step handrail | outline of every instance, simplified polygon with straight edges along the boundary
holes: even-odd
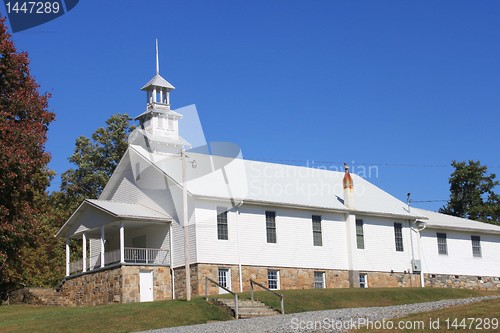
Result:
[[[227,288],[223,286],[222,286],[217,282],[211,279],[212,278],[205,277],[205,298],[207,302],[208,300],[208,289],[209,281],[214,284],[233,295],[235,304],[235,318],[238,319],[239,319],[239,312],[238,299],[238,295]]]
[[[280,299],[281,312],[284,316],[285,312],[284,307],[284,295],[278,293],[259,283],[251,279],[250,280],[251,296],[251,300],[254,301],[254,284],[275,295],[281,298]]]

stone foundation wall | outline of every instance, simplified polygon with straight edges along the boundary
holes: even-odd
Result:
[[[186,299],[185,267],[179,267],[174,269],[175,281],[175,299]],[[195,296],[204,294],[204,288],[201,294],[200,292],[201,288],[197,287],[200,285],[204,285],[204,275],[202,284],[198,283],[198,264],[190,264],[190,272],[192,296]]]
[[[125,266],[111,267],[68,278],[63,284],[61,288],[61,292],[64,298],[74,306],[89,305],[140,302],[140,271],[153,271],[153,288],[154,300],[167,300],[172,298],[171,285],[171,275],[169,267],[149,266]]]
[[[466,289],[491,290],[500,290],[500,277],[469,276],[463,275],[456,275],[434,274],[424,274],[425,283],[425,287],[455,288]]]
[[[325,272],[325,280],[326,288],[349,288],[348,277],[348,272],[339,270],[310,269],[304,268],[265,267],[243,266],[242,268],[243,286],[244,291],[250,291],[250,279],[267,286],[268,281],[267,274],[269,269],[279,271],[280,289],[309,289],[314,288],[314,271]]]
[[[75,305],[79,306],[117,303],[121,303],[122,279],[122,274],[121,267],[118,267],[89,273],[74,277],[67,278],[61,288],[61,292],[65,298]]]
[[[110,267],[69,278],[64,282],[58,291],[42,289],[22,289],[11,294],[11,303],[21,303],[47,305],[72,306],[140,302],[140,271],[153,271],[153,280],[154,300],[167,300],[172,299],[172,280],[170,267],[148,266],[125,266]],[[326,288],[349,288],[351,276],[352,287],[359,288],[359,273],[367,274],[368,288],[401,287],[420,287],[420,274],[411,274],[399,272],[373,272],[353,271],[274,267],[242,266],[242,281],[243,291],[250,291],[250,278],[267,286],[267,275],[268,269],[278,270],[280,277],[280,289],[309,289],[314,288],[314,271],[320,271],[325,273]],[[425,287],[476,289],[485,290],[500,290],[500,277],[487,277],[434,274],[425,274]],[[219,268],[226,268],[231,270],[231,290],[239,292],[240,288],[239,269],[237,265],[191,264],[191,275],[192,296],[205,295],[205,275],[217,282]],[[185,272],[184,267],[174,268],[176,298],[185,299]],[[213,284],[209,282],[209,295],[219,295],[219,288]]]
[[[122,298],[122,303],[140,302],[140,271],[153,271],[153,290],[154,300],[167,300],[172,299],[171,278],[170,267],[144,266],[122,266],[121,268],[123,277]]]
[[[348,272],[339,270],[326,270],[295,268],[271,267],[247,266],[242,266],[242,283],[243,291],[250,291],[250,278],[262,284],[267,286],[267,275],[268,269],[275,269],[280,271],[280,289],[307,289],[314,288],[314,271],[320,271],[325,272],[325,282],[327,288],[349,288],[348,276]],[[218,269],[223,268],[230,269],[231,277],[231,290],[240,292],[239,266],[233,265],[194,264],[190,266],[191,274],[192,296],[205,295],[205,275],[215,281],[218,281]],[[185,298],[185,272],[183,267],[175,268],[175,281],[176,297],[181,298]],[[209,283],[209,295],[217,295],[220,289],[212,283]]]
[[[356,271],[355,274],[351,274],[354,280],[351,287],[349,280],[349,271],[343,270],[332,270],[300,268],[272,267],[252,266],[242,266],[242,283],[243,291],[250,291],[250,279],[254,280],[266,286],[268,282],[267,275],[269,269],[278,270],[280,277],[280,289],[309,289],[314,288],[314,271],[325,272],[325,280],[326,288],[348,288],[350,287],[359,288],[359,273],[365,273],[368,277],[368,287],[376,288],[393,287],[420,287],[420,275],[400,272],[370,272]],[[191,284],[193,296],[205,294],[205,275],[213,280],[218,281],[218,268],[230,269],[231,277],[231,290],[240,292],[239,266],[235,265],[193,264],[190,266],[191,274]],[[175,270],[175,281],[176,297],[181,298],[185,298],[185,271],[183,267],[180,267]],[[219,288],[212,283],[209,283],[209,295],[215,295],[219,294]]]
[[[419,287],[421,286],[419,274],[414,274],[399,272],[390,273],[388,272],[366,272],[360,271],[360,273],[367,273],[368,287],[381,288],[406,287]],[[353,287],[359,287],[359,282],[358,284]]]
[[[70,301],[63,297],[62,293],[58,291],[53,289],[43,288],[25,288],[14,291],[9,295],[8,304],[22,304],[37,305],[60,306],[71,306],[72,304]]]

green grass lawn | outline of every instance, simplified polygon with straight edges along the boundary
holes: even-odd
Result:
[[[88,307],[76,307],[68,308],[18,305],[6,306],[0,306],[0,332],[45,332],[49,333],[60,332],[126,332],[176,326],[206,323],[212,321],[228,320],[233,318],[217,307],[209,304],[202,298],[194,298],[192,302],[178,301],[161,301],[149,303],[119,304]]]
[[[18,305],[6,306],[0,306],[0,332],[125,332],[204,323],[212,321],[228,320],[232,319],[229,315],[215,306],[207,303],[203,298],[194,298],[192,302],[178,301],[163,301],[147,303],[122,304],[101,306],[68,308]],[[499,294],[500,292],[488,292],[454,289],[422,288],[407,288],[377,289],[323,289],[279,291],[285,295],[285,313],[352,307],[382,306],[421,302],[453,298],[460,298]],[[255,297],[279,310],[279,299],[266,292],[257,292]],[[242,293],[241,298],[248,298],[249,293]],[[496,313],[500,313],[497,304]]]
[[[500,332],[500,300],[496,299],[472,304],[452,307],[430,312],[416,314],[393,320],[394,329],[376,330],[381,333],[393,332],[431,332],[435,333],[446,332]],[[352,331],[350,333],[356,333],[371,332],[374,330],[365,328]],[[422,329],[415,329],[420,326]],[[403,328],[408,326],[408,330]]]

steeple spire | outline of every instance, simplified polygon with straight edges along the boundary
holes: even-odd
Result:
[[[146,94],[146,110],[134,119],[141,121],[138,131],[144,135],[147,140],[145,142],[147,148],[153,151],[169,154],[179,154],[179,149],[190,144],[179,135],[178,122],[183,116],[170,108],[170,92],[176,88],[172,85],[161,76],[159,72],[159,61],[158,38],[155,41],[156,72],[153,78],[141,88]]]
[[[159,63],[158,46],[158,39],[156,39],[156,75],[159,75]]]
[[[159,58],[158,45],[158,41],[156,38],[156,73],[154,77],[150,81],[144,85],[141,89],[147,92],[147,101],[148,105],[163,105],[170,106],[170,91],[174,90],[175,88],[159,74]]]

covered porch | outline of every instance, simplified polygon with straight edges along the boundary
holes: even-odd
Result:
[[[171,233],[170,224],[172,220],[170,216],[139,204],[121,203],[109,201],[91,200],[85,200],[55,236],[66,237],[66,276],[89,272],[98,269],[117,264],[132,265],[141,265],[170,266],[171,258]],[[70,252],[70,239],[78,239],[82,245],[79,260],[70,260],[76,256]]]

